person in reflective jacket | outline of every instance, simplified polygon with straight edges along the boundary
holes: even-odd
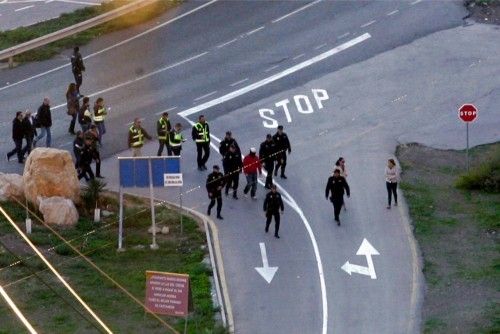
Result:
[[[333,204],[334,210],[334,216],[336,223],[340,226],[339,216],[344,200],[344,189],[348,197],[350,197],[350,190],[347,182],[345,178],[340,175],[340,171],[336,168],[333,172],[333,176],[330,176],[328,179],[325,191],[325,195],[326,199],[330,199]],[[329,196],[331,192],[331,196]]]
[[[192,128],[192,139],[195,141],[197,149],[197,160],[198,170],[202,171],[207,169],[206,164],[208,160],[210,153],[210,131],[209,126],[205,119],[204,115],[200,115],[198,121]]]

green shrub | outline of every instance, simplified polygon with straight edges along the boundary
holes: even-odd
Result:
[[[91,179],[88,183],[83,189],[82,198],[85,206],[88,210],[97,206],[102,193],[105,191],[106,183],[98,179]]]
[[[458,188],[470,190],[479,190],[496,193],[500,193],[500,150],[497,149],[486,162],[472,169],[467,173],[459,176],[455,184]]]

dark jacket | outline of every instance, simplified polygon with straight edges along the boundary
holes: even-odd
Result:
[[[84,104],[80,107],[80,108],[78,112],[78,121],[80,125],[90,125],[92,122],[90,110],[90,107]],[[86,115],[86,111],[88,110],[88,112]]]
[[[232,146],[233,146],[237,149],[236,150],[235,152],[239,154],[241,157],[241,152],[238,144],[234,138],[224,138],[220,143],[219,149],[219,153],[224,157],[229,151],[229,147]]]
[[[224,173],[226,174],[234,172],[240,172],[242,171],[242,167],[243,165],[240,153],[239,154],[236,150],[235,152],[228,151],[225,155],[223,159],[223,165]]]
[[[83,71],[85,71],[85,66],[84,66],[82,57],[80,53],[78,52],[72,54],[71,58],[72,72],[75,73],[80,73]]]
[[[24,130],[24,136],[29,139],[33,139],[36,134],[37,134],[35,125],[32,116],[26,116],[25,118],[24,116],[22,123]]]
[[[277,131],[277,133],[273,135],[273,140],[276,145],[276,149],[281,155],[281,153],[285,153],[285,151],[291,152],[291,147],[288,136],[283,131],[280,135]]]
[[[17,118],[17,117],[13,120],[12,125],[12,138],[15,140],[22,140],[25,136],[24,127],[22,121]]]
[[[269,141],[265,140],[267,141],[262,142],[260,146],[259,152],[259,156],[260,158],[265,164],[272,163],[276,160],[276,156],[275,155],[277,151],[276,150],[276,145],[273,140]]]
[[[283,211],[284,207],[281,195],[277,190],[274,194],[271,190],[270,192],[268,192],[264,201],[263,208],[264,212],[272,212],[274,213],[279,211],[279,210]]]
[[[169,134],[171,131],[172,130],[170,121],[167,117],[167,119],[163,121],[165,122],[163,126],[162,119],[161,117],[157,122],[157,133],[158,137],[164,137],[167,139],[163,139],[167,141],[169,140]]]
[[[52,126],[52,122],[50,106],[48,105],[42,104],[38,109],[36,117],[37,119],[38,124],[42,127],[50,127]]]
[[[209,143],[210,141],[210,131],[208,123],[206,122],[203,124],[199,122],[192,127],[192,139],[196,142],[200,142]]]
[[[348,197],[349,195],[350,197],[350,191],[349,186],[345,178],[341,176],[337,178],[333,176],[332,176],[328,178],[328,179],[325,191],[325,197],[329,198],[328,197],[331,191],[331,195],[330,200],[332,200],[338,198],[342,198],[344,194],[344,188]]]
[[[84,146],[84,139],[80,137],[77,136],[73,142],[73,151],[75,156],[76,162],[77,167],[79,164]]]
[[[206,185],[207,192],[212,194],[212,197],[216,197],[221,195],[221,189],[224,187],[225,181],[222,173],[218,172],[213,172],[209,174],[207,178]]]

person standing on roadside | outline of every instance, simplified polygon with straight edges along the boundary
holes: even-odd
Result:
[[[23,111],[17,111],[15,117],[12,122],[12,138],[16,147],[11,151],[7,153],[7,161],[10,161],[11,156],[17,153],[18,162],[23,164],[24,160],[24,156],[22,148],[22,143],[25,136],[24,128],[23,123]]]
[[[84,132],[88,131],[92,122],[92,115],[90,111],[90,102],[89,97],[83,97],[82,101],[82,105],[79,110],[78,115],[78,121],[80,125],[83,132]]]
[[[76,88],[76,84],[74,83],[70,83],[67,90],[66,94],[67,108],[67,114],[72,117],[69,127],[68,132],[73,135],[75,135],[75,125],[78,114],[80,108],[79,103],[79,94]]]
[[[333,204],[334,210],[334,219],[340,227],[339,215],[343,204],[344,189],[348,197],[350,197],[350,190],[347,182],[344,177],[341,176],[339,170],[335,169],[333,172],[333,176],[330,176],[328,179],[325,191],[325,195],[326,199],[330,199]],[[329,196],[331,191],[331,196]]]
[[[247,183],[244,189],[244,195],[247,196],[247,194],[250,190],[251,198],[256,199],[257,180],[258,174],[259,176],[262,174],[261,163],[259,158],[256,154],[256,148],[252,147],[250,150],[249,154],[244,157],[243,162],[243,171],[246,177]]]
[[[394,159],[388,159],[388,162],[385,171],[386,187],[388,195],[388,202],[387,209],[391,209],[391,200],[392,194],[394,197],[394,205],[396,206],[398,205],[397,196],[397,187],[399,180],[400,176],[400,172],[398,167],[397,167]]]
[[[224,138],[220,143],[219,148],[219,152],[223,158],[229,150],[230,146],[234,146],[236,149],[236,153],[240,154],[241,156],[241,152],[237,142],[232,136],[232,132],[231,131],[227,131]]]
[[[261,143],[259,151],[259,156],[261,160],[262,158],[264,168],[267,172],[267,176],[265,182],[265,188],[270,190],[273,183],[273,174],[274,166],[276,158],[276,146],[272,138],[272,134],[267,134],[265,141]]]
[[[284,207],[281,195],[277,190],[276,185],[272,184],[271,189],[267,194],[264,201],[263,207],[266,217],[266,225],[265,230],[266,234],[269,230],[269,227],[273,217],[275,221],[275,226],[274,237],[279,239],[280,237],[278,233],[280,225],[280,210],[282,215],[284,211]]]
[[[80,93],[80,87],[82,84],[82,74],[85,70],[85,66],[84,66],[82,57],[79,51],[79,47],[77,45],[73,50],[73,55],[72,53],[71,59],[72,73],[73,73],[76,85],[76,89],[78,93],[79,95]]]
[[[210,153],[210,133],[209,126],[205,119],[205,115],[200,115],[198,121],[192,128],[192,139],[195,141],[197,149],[197,163],[199,171],[207,170],[206,163],[208,160]]]
[[[35,138],[33,142],[33,146],[36,146],[37,142],[42,138],[46,136],[46,147],[51,147],[51,130],[52,122],[50,106],[50,101],[48,97],[45,97],[42,104],[38,109],[36,117],[38,123],[40,127],[40,134]]]
[[[34,137],[36,136],[36,129],[34,120],[30,110],[26,110],[23,120],[24,133],[26,141],[26,145],[23,149],[23,156],[28,155],[30,154],[32,149]]]
[[[161,116],[157,122],[157,133],[159,144],[158,153],[157,151],[157,156],[161,156],[164,148],[166,145],[167,151],[167,155],[170,156],[172,155],[172,151],[170,146],[169,143],[169,134],[172,130],[170,122],[168,117],[168,113],[164,112]]]
[[[226,179],[225,190],[225,195],[228,196],[229,190],[231,187],[233,191],[233,198],[238,199],[237,195],[237,191],[239,183],[239,176],[242,171],[242,163],[241,154],[237,150],[235,146],[230,146],[223,159],[223,163],[224,175]]]
[[[287,134],[283,132],[283,126],[279,125],[277,128],[277,132],[273,136],[273,140],[276,145],[277,154],[276,157],[276,161],[277,161],[274,173],[276,177],[281,166],[281,172],[280,177],[284,179],[288,179],[285,174],[285,170],[287,162],[287,151],[289,155],[291,152],[291,146]]]
[[[223,218],[221,215],[222,202],[222,198],[221,191],[224,186],[224,177],[222,173],[220,173],[218,165],[213,165],[213,172],[208,175],[206,183],[206,187],[210,201],[207,211],[207,213],[210,217],[211,210],[217,201],[217,219],[223,220]]]
[[[98,97],[96,101],[93,108],[94,112],[93,117],[94,124],[96,125],[98,132],[99,138],[98,136],[98,141],[101,146],[102,146],[102,136],[106,133],[105,120],[105,119],[107,115],[107,110],[104,104],[104,101],[102,97]]]
[[[147,132],[141,125],[141,120],[135,117],[133,125],[129,128],[128,137],[128,147],[132,149],[133,153],[133,157],[137,157],[142,155],[142,148],[144,144],[144,137],[148,139],[148,140],[152,140],[152,138]]]
[[[169,132],[169,144],[171,148],[173,156],[180,156],[180,155],[182,148],[182,143],[186,141],[183,136],[181,132],[182,130],[182,126],[180,123],[176,123],[174,127],[174,130]]]

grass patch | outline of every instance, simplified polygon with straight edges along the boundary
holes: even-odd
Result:
[[[33,50],[28,51],[14,57],[14,61],[18,63],[33,61],[39,61],[48,59],[59,53],[63,50],[86,44],[95,38],[107,33],[128,28],[148,21],[160,15],[179,4],[182,0],[172,0],[170,1],[157,1],[134,12],[98,26],[57,41]],[[22,27],[7,31],[0,31],[0,51],[76,24],[90,19],[129,3],[129,1],[123,0],[116,0],[111,2],[105,2],[100,6],[91,6],[79,9],[73,12],[63,14],[57,18],[38,23],[27,27]]]
[[[456,186],[459,188],[469,190],[478,190],[496,193],[500,193],[500,148],[491,152],[489,157],[484,162],[473,168],[467,173],[460,176],[456,182]]]

